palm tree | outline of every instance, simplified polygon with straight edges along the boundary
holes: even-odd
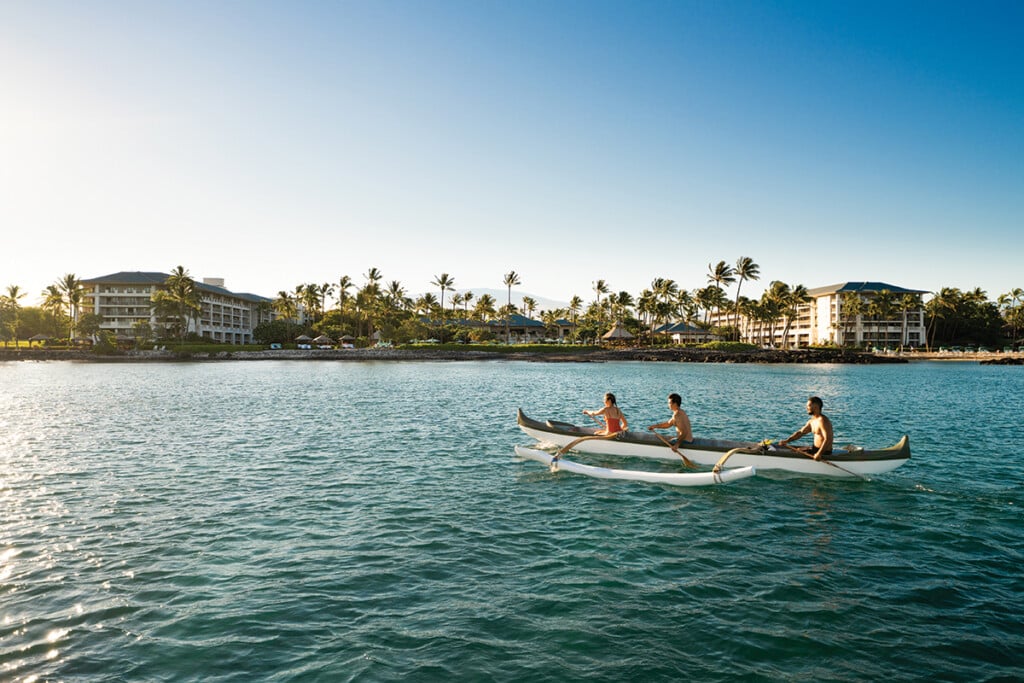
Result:
[[[912,310],[917,310],[921,308],[921,295],[914,293],[905,293],[901,298],[898,305],[902,315],[902,324],[900,346],[901,353],[908,342],[908,313]]]
[[[468,310],[470,302],[474,299],[474,293],[468,290],[462,293],[464,309],[464,317],[468,317]]]
[[[354,283],[348,275],[342,275],[337,286],[338,297],[337,301],[339,310],[343,312],[346,304],[350,298],[348,291],[354,286]]]
[[[195,282],[184,267],[179,265],[173,270],[164,283],[164,288],[156,291],[151,298],[156,308],[169,308],[175,312],[179,333],[179,340],[183,342],[189,329],[191,319],[201,311],[202,305],[201,296]]]
[[[333,294],[334,290],[334,285],[331,283],[322,283],[319,288],[320,299],[319,308],[319,316],[321,321],[326,311],[326,304],[327,298]]]
[[[18,337],[20,317],[20,307],[19,299],[23,298],[27,294],[20,291],[19,285],[8,285],[6,295],[0,298],[0,308],[6,309],[10,317],[6,324],[11,337],[14,341],[15,349],[18,349],[19,339]],[[5,349],[6,347],[6,336],[5,338]]]
[[[441,332],[440,337],[442,344],[444,341],[444,326],[445,322],[444,299],[445,291],[454,289],[454,279],[446,273],[442,273],[430,283],[440,288],[441,296],[440,300],[441,318]]]
[[[956,310],[961,293],[959,289],[946,287],[933,294],[926,306],[930,320],[927,349],[930,349],[934,342],[938,326],[937,323],[940,319],[945,321],[947,315],[952,315]]]
[[[533,314],[537,307],[537,302],[534,298],[527,296],[523,296],[523,312],[528,318],[532,318]]]
[[[44,311],[50,313],[54,326],[54,333],[55,337],[59,337],[60,333],[59,329],[64,308],[64,298],[59,286],[55,284],[51,284],[42,292],[43,300],[41,307]]]
[[[568,309],[571,316],[573,341],[576,340],[578,316],[582,308],[583,304],[582,298],[575,294],[570,300]]]
[[[781,301],[783,313],[785,320],[785,325],[782,336],[783,344],[788,346],[788,333],[794,320],[798,314],[799,308],[813,300],[805,286],[797,283],[794,287],[788,288],[788,292]],[[798,346],[798,343],[793,346]]]
[[[290,292],[281,290],[271,304],[272,308],[278,316],[286,320],[290,320],[294,321],[297,317],[297,305],[295,299]]]
[[[652,281],[650,293],[654,299],[648,306],[651,317],[651,329],[652,333],[657,323],[666,321],[676,308],[680,290],[675,280],[658,277]],[[643,304],[643,294],[640,302]]]
[[[1010,331],[1011,342],[1016,345],[1018,336],[1018,330],[1020,326],[1020,314],[1021,304],[1024,303],[1024,291],[1020,288],[1015,288],[1001,295],[997,299],[997,303],[1003,312],[1003,316]]]
[[[612,291],[604,279],[599,279],[593,283],[593,287],[595,294],[596,310],[597,310],[602,312],[600,323],[603,325],[603,310],[601,306],[601,295],[608,294]]]
[[[511,290],[512,286],[517,286],[521,285],[521,280],[519,275],[513,270],[504,275],[503,283],[508,288],[508,298],[506,311],[511,309]],[[509,315],[505,316],[506,345],[510,343],[510,336]]]
[[[315,284],[298,285],[295,290],[296,299],[302,304],[309,325],[316,322],[318,315],[318,308],[321,300],[319,286]]]
[[[464,295],[461,293],[456,293],[451,297],[453,319],[455,315],[458,307],[464,304]]]
[[[740,257],[737,261],[733,272],[737,279],[737,286],[735,316],[737,331],[737,341],[739,338],[740,291],[744,281],[749,280],[759,280],[759,265],[753,262],[750,257]]]
[[[712,310],[720,311],[723,306],[728,303],[728,299],[723,290],[714,286],[709,286],[695,291],[695,296],[700,308],[704,311],[704,326],[710,326],[710,315]]]
[[[438,300],[432,293],[428,292],[420,296],[414,303],[416,312],[422,315],[432,317],[435,315],[438,305]]]
[[[709,284],[714,284],[719,291],[719,293],[725,295],[722,291],[724,285],[730,285],[736,281],[732,267],[723,260],[713,267],[711,264],[708,264],[709,273],[707,280]],[[716,313],[720,315],[721,307],[725,301],[724,296],[719,296],[718,300]],[[718,324],[721,325],[720,319]]]
[[[675,312],[680,315],[683,321],[688,324],[692,322],[696,316],[698,305],[692,294],[688,290],[682,289],[679,292],[673,304]]]
[[[68,339],[71,340],[73,336],[73,330],[76,324],[80,305],[84,292],[82,288],[81,282],[74,274],[69,273],[55,283],[64,296],[67,305],[69,321],[69,326]]]
[[[558,320],[562,312],[563,311],[555,309],[542,312],[541,319],[544,325],[546,336],[554,338],[559,336],[559,327]]]
[[[789,285],[781,281],[772,281],[767,289],[762,295],[760,303],[764,321],[768,323],[768,342],[772,347],[776,347],[775,338],[775,328],[780,318],[784,316],[792,293]]]
[[[376,319],[381,303],[381,292],[380,283],[382,276],[378,268],[370,268],[365,275],[367,282],[356,294],[355,303],[358,325],[365,319],[367,326],[367,337],[372,336]]]
[[[375,267],[371,267],[368,271],[364,276],[368,283],[379,283],[382,279],[382,275],[380,271]]]
[[[616,323],[622,322],[626,317],[630,315],[630,311],[635,305],[635,301],[632,295],[626,291],[621,291],[616,295],[612,296],[609,300],[612,317]]]
[[[875,336],[875,342],[887,347],[889,339],[889,323],[897,307],[894,301],[894,295],[889,289],[883,289],[875,293],[868,305],[868,312],[874,318]]]
[[[473,310],[473,318],[485,322],[491,319],[496,315],[495,302],[494,298],[489,294],[485,294],[478,298]]]
[[[658,306],[659,302],[653,292],[649,289],[645,289],[641,291],[636,303],[636,308],[642,322],[648,326],[648,333],[652,336],[658,319]]]
[[[850,328],[856,324],[857,318],[863,314],[865,310],[865,304],[859,293],[851,291],[846,291],[841,293],[840,302],[840,309],[837,317],[844,321],[843,346],[851,345],[849,342]],[[854,334],[853,345],[856,345],[856,336]]]

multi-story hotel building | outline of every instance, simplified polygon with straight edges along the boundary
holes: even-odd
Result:
[[[134,325],[139,322],[148,322],[154,330],[159,329],[159,323],[152,311],[151,302],[153,293],[164,287],[169,274],[157,272],[120,272],[81,281],[85,292],[81,309],[85,313],[91,312],[102,316],[101,329],[110,331],[123,339],[135,336]],[[274,314],[271,308],[271,299],[248,293],[234,293],[224,288],[224,280],[217,278],[208,278],[195,282],[201,298],[201,312],[197,319],[190,322],[189,331],[213,341],[238,344],[253,342],[253,330],[259,323],[273,320]]]
[[[797,348],[820,344],[835,344],[841,346],[863,346],[881,348],[905,346],[919,347],[926,342],[926,330],[923,303],[920,297],[927,292],[904,288],[880,282],[846,282],[807,290],[811,300],[797,306],[795,315],[787,327],[784,320],[771,325],[750,320],[741,314],[738,326],[744,341],[783,348]],[[889,292],[891,309],[888,315],[881,317],[871,305],[882,292]],[[735,324],[732,311],[723,311],[719,316],[712,316],[712,326]],[[917,304],[905,310],[902,301],[908,294]],[[849,306],[855,298],[859,303],[859,311],[850,311]]]

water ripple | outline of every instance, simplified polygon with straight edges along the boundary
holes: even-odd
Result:
[[[1022,376],[977,366],[923,364],[899,368],[694,366],[685,364],[367,363],[266,363],[152,365],[0,364],[7,409],[0,418],[0,678],[15,680],[412,680],[828,680],[1011,679],[1022,671],[1022,481],[1022,427],[986,424],[991,405],[1022,408]],[[756,439],[786,435],[800,423],[807,393],[823,394],[841,440],[883,444],[911,432],[915,458],[900,470],[870,482],[763,476],[728,487],[686,490],[557,474],[511,457],[512,444],[527,442],[513,423],[517,405],[539,416],[573,419],[613,388],[632,423],[664,420],[664,394],[681,389],[697,431]]]

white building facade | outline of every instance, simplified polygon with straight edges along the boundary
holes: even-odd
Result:
[[[135,325],[140,322],[148,323],[154,331],[161,327],[151,308],[152,294],[164,287],[169,274],[156,272],[126,271],[81,281],[85,291],[81,312],[97,314],[103,318],[99,329],[112,332],[120,338],[132,338],[136,334]],[[190,323],[189,330],[211,341],[236,344],[252,343],[253,329],[262,322],[274,320],[270,299],[253,294],[232,292],[223,287],[223,279],[209,278],[195,284],[201,296],[201,315]]]
[[[875,348],[919,347],[925,345],[926,331],[922,290],[913,290],[881,282],[846,282],[807,290],[811,301],[797,306],[791,320],[783,316],[773,323],[753,321],[741,315],[738,324],[743,341],[779,348],[803,348],[815,345],[829,345]],[[718,316],[712,316],[712,325],[734,324],[732,311],[724,311]],[[878,304],[882,299],[888,302],[888,312],[880,313]]]

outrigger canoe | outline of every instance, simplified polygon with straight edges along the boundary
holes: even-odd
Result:
[[[725,468],[720,472],[695,472],[673,473],[615,469],[587,465],[559,457],[556,465],[552,467],[553,454],[545,451],[515,446],[515,453],[522,458],[538,461],[557,471],[566,471],[598,478],[656,483],[677,486],[702,486],[728,483],[754,476],[756,472],[754,467]]]
[[[731,451],[726,467],[754,467],[759,471],[778,470],[803,474],[837,477],[862,477],[890,472],[911,458],[908,436],[904,435],[895,445],[873,451],[855,447],[835,448],[833,453],[817,462],[808,455],[773,445],[765,446],[758,442],[696,438],[692,444],[684,444],[680,451],[698,465],[713,466],[724,456]],[[626,431],[613,438],[598,438],[579,441],[573,448],[578,451],[598,454],[637,457],[680,462],[680,457],[661,440],[658,434],[647,432]],[[519,408],[517,421],[520,428],[528,435],[541,443],[561,448],[581,438],[596,433],[597,427],[584,427],[565,422],[549,420],[541,422],[528,417]]]

